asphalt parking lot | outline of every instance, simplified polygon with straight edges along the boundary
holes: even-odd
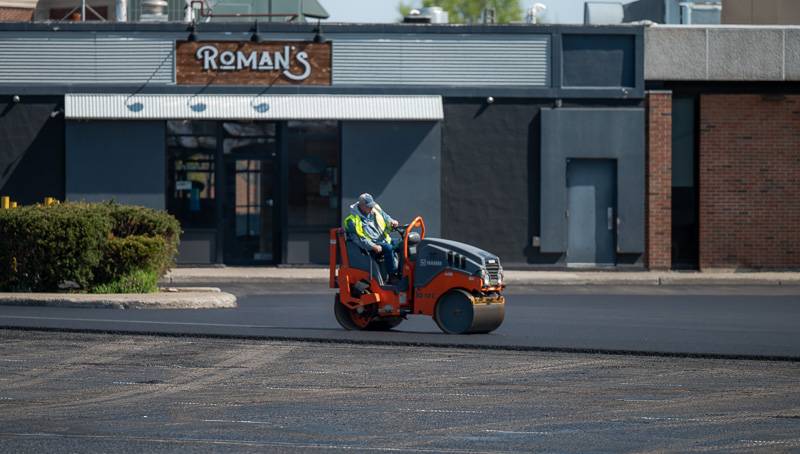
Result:
[[[566,452],[677,451],[681,452],[792,451],[800,450],[800,364],[793,362],[679,358],[335,344],[328,343],[114,335],[0,330],[0,452],[327,452],[442,452],[455,453],[551,451]]]
[[[11,306],[0,306],[0,326],[74,330],[248,337],[266,339],[308,339],[344,342],[443,345],[509,349],[552,350],[579,352],[628,352],[761,359],[767,358],[800,359],[800,287],[696,286],[639,287],[633,286],[559,286],[513,289],[508,292],[505,322],[490,335],[444,335],[429,316],[411,316],[391,332],[356,332],[342,330],[333,317],[333,292],[325,287],[294,284],[275,286],[253,284],[208,282],[238,296],[239,307],[235,309],[186,310],[136,310]]]

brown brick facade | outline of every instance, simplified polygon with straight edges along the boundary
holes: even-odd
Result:
[[[800,96],[760,95],[702,95],[700,101],[701,116],[699,157],[700,187],[700,269],[718,268],[763,269],[800,268]]]
[[[33,14],[33,9],[23,8],[4,7],[0,7],[0,22],[22,22],[31,21]]]
[[[647,248],[646,254],[648,269],[670,269],[671,262],[672,168],[672,93],[659,91],[647,93],[648,130],[647,135]]]

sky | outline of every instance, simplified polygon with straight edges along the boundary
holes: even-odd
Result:
[[[400,0],[318,0],[331,15],[329,22],[357,22],[378,23],[397,22],[400,18],[397,8]],[[523,12],[536,2],[545,4],[547,8],[546,15],[547,22],[556,23],[582,22],[584,0],[520,0]],[[417,5],[421,4],[421,0],[414,0]],[[622,0],[624,4],[632,0]]]

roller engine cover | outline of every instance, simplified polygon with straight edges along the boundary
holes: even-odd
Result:
[[[465,273],[469,275],[480,275],[480,271],[484,269],[500,269],[500,262],[497,256],[489,252],[464,243],[444,239],[427,237],[418,244],[417,249],[414,287],[418,288],[426,286],[436,275],[446,269]]]

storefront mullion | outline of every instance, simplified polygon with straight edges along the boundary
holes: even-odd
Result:
[[[224,216],[225,200],[224,196],[219,196],[216,202],[216,236],[215,263],[220,264],[224,263],[225,232],[223,227],[224,223]],[[218,169],[224,168],[224,153],[222,145],[223,137],[222,128],[218,121],[216,129],[216,136],[218,145],[215,150],[215,158]],[[227,183],[226,178],[226,172],[222,171],[216,173],[217,187],[224,191]]]

